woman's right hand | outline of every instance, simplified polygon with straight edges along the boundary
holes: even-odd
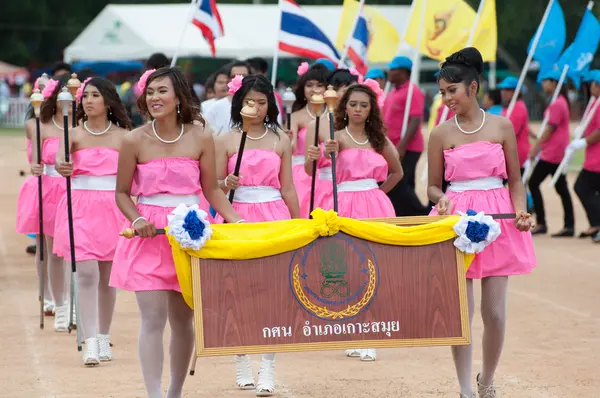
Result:
[[[70,162],[57,162],[55,166],[56,170],[60,175],[64,177],[68,177],[72,176],[73,172],[73,164]]]
[[[451,215],[452,213],[452,204],[451,202],[446,195],[443,195],[438,202],[436,206],[436,208],[438,215]]]
[[[43,175],[44,167],[44,165],[42,164],[31,164],[30,166],[30,170],[31,174],[35,176],[39,176]]]
[[[307,160],[310,161],[318,161],[320,157],[321,153],[319,148],[317,146],[311,145],[307,147]]]
[[[133,227],[139,237],[146,238],[152,237],[156,236],[156,229],[154,225],[146,220],[142,219],[138,220]]]
[[[225,186],[230,190],[234,190],[238,188],[240,184],[240,180],[241,176],[235,176],[233,173],[228,175],[224,181]]]

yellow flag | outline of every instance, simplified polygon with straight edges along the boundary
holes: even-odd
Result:
[[[475,11],[466,3],[462,0],[428,0],[426,5],[425,18],[423,26],[420,52],[426,56],[438,60],[443,60],[457,49],[464,47],[463,43],[467,42],[475,17]],[[416,48],[423,3],[423,0],[414,0],[414,6],[405,38],[406,42]]]
[[[371,37],[368,52],[368,61],[374,63],[385,63],[390,62],[396,53],[400,42],[400,37],[397,31],[393,25],[383,14],[376,10],[365,6],[364,10]],[[344,0],[342,14],[337,39],[335,45],[338,49],[343,50],[351,28],[358,12],[359,1],[353,0]]]
[[[483,7],[477,28],[476,29],[472,46],[477,48],[480,51],[485,62],[496,62],[497,42],[497,31],[496,8],[495,0],[479,0],[481,1],[485,1]]]

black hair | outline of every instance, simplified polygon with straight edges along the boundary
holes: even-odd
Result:
[[[251,57],[253,58],[249,58],[245,61],[250,65],[250,67],[260,73],[265,74],[268,72],[268,67],[269,67],[268,63],[264,58],[258,57]]]
[[[231,77],[232,69],[235,67],[246,67],[248,71],[248,74],[250,74],[250,66],[247,62],[238,60],[233,62],[228,65],[229,68],[227,73],[229,77]]]
[[[88,78],[91,78],[97,76],[91,68],[85,68],[80,70],[79,71],[77,74],[78,79],[82,82]]]
[[[496,105],[501,105],[502,103],[502,98],[500,89],[489,89],[487,93],[488,97],[491,99],[495,106]]]
[[[250,91],[255,91],[266,95],[268,108],[265,120],[266,125],[277,134],[281,127],[277,120],[279,114],[279,110],[276,101],[273,88],[269,80],[264,75],[248,75],[242,80],[242,85],[233,96],[231,107],[231,117],[232,125],[235,127],[241,128],[243,123],[240,113],[244,105],[243,100]]]
[[[348,69],[337,69],[332,72],[329,78],[329,84],[331,84],[335,90],[337,90],[343,87],[349,86],[355,83],[358,83],[359,79],[357,75],[352,74]]]
[[[58,62],[52,67],[51,72],[51,76],[54,76],[57,71],[62,70],[67,70],[69,74],[69,76],[72,72],[72,66],[68,63],[62,62]]]
[[[214,90],[214,86],[216,81],[217,73],[215,72],[208,76],[206,80],[204,85],[206,91],[211,90],[215,91]]]
[[[568,94],[568,87],[567,82],[565,77],[565,80],[562,85],[560,90],[559,95],[564,97],[569,107],[569,111],[571,106],[571,105]],[[550,79],[543,79],[546,80],[550,80],[556,82],[558,85],[558,80],[557,80],[553,78],[548,78]]]
[[[159,69],[161,68],[170,66],[170,62],[166,55],[162,53],[153,53],[148,59],[145,64],[145,66],[147,70],[154,69]]]
[[[483,72],[483,61],[480,51],[473,47],[468,47],[454,53],[445,59],[445,62],[442,63],[440,72],[438,76],[438,82],[442,79],[450,83],[463,83],[468,86],[473,82],[477,82],[477,93],[479,92],[480,86],[480,76]]]
[[[321,83],[326,86],[328,83],[330,72],[327,67],[321,64],[314,64],[302,75],[299,78],[296,85],[295,95],[296,99],[292,107],[292,112],[295,112],[305,107],[308,101],[305,97],[304,88],[307,82],[313,80],[317,81]]]

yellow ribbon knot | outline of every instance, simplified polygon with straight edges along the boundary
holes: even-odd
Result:
[[[327,211],[317,208],[311,214],[315,223],[315,227],[319,233],[320,236],[330,236],[334,235],[339,232],[340,228],[340,220],[336,212],[332,210]]]

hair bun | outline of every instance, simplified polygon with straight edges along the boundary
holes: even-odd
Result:
[[[466,66],[474,68],[478,74],[483,74],[483,61],[481,53],[476,48],[472,47],[468,47],[454,53],[446,58],[446,62],[450,64],[462,64]]]

